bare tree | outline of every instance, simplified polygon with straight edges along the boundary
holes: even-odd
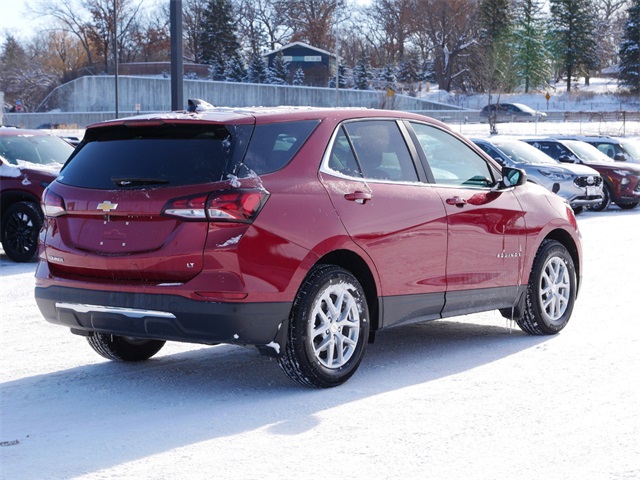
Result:
[[[92,28],[86,12],[78,8],[73,0],[60,0],[53,2],[49,0],[40,0],[33,9],[34,13],[40,16],[51,17],[58,21],[61,30],[67,32],[77,37],[83,47],[87,59],[87,63],[89,68],[93,67],[94,60],[93,49],[91,37]]]
[[[286,22],[286,3],[280,0],[237,0],[237,8],[240,34],[246,44],[247,49],[253,54],[258,54],[265,50],[275,50],[279,45],[283,45],[289,42],[293,33],[293,28]]]
[[[477,32],[478,0],[420,0],[414,16],[418,27],[428,34],[433,50],[433,72],[440,89],[448,91],[454,86],[462,86],[464,76],[468,71],[467,66],[471,48],[477,43]]]
[[[378,65],[392,64],[397,63],[405,57],[405,51],[409,40],[416,28],[413,18],[418,7],[418,0],[374,0],[370,6],[365,10],[367,17],[371,20],[367,35],[371,43],[377,46],[378,51],[384,52],[383,58],[378,58]]]
[[[346,0],[280,0],[285,12],[285,25],[293,31],[291,41],[302,41],[324,49],[332,49],[334,45],[334,27],[340,24],[349,17]]]

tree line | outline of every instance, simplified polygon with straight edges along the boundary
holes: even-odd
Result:
[[[640,0],[373,0],[367,5],[359,5],[353,0],[183,0],[183,39],[184,61],[208,65],[209,78],[217,80],[305,85],[303,71],[291,75],[280,57],[270,67],[265,64],[263,54],[297,40],[327,51],[339,52],[338,86],[342,88],[399,90],[413,95],[423,82],[434,82],[442,91],[506,93],[519,89],[528,91],[548,88],[555,80],[566,79],[567,92],[575,88],[574,80],[616,66],[620,85],[634,94],[640,93]],[[55,87],[80,76],[114,73],[116,44],[118,63],[170,61],[169,2],[155,3],[139,0],[35,0],[30,13],[47,21],[32,37],[22,41],[8,34],[0,49],[0,88],[9,104],[20,98],[28,109],[35,110]]]

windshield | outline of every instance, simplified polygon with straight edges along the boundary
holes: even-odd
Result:
[[[626,151],[635,159],[640,160],[640,142],[630,139],[618,139],[623,146]]]
[[[63,140],[55,136],[41,135],[15,134],[17,135],[6,135],[0,136],[0,156],[10,164],[14,165],[18,165],[24,162],[41,165],[54,166],[59,166],[63,164],[74,150],[72,146]]]
[[[516,140],[498,140],[493,142],[493,144],[512,160],[516,163],[523,164],[546,164],[557,165],[558,162],[538,149],[524,142]]]
[[[519,108],[521,111],[529,113],[535,113],[535,111],[531,108],[526,105],[517,103],[514,103],[513,105]]]
[[[575,140],[563,140],[563,143],[575,153],[584,163],[612,163],[613,160],[596,148],[591,145],[581,141]]]

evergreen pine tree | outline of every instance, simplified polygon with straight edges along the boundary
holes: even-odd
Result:
[[[281,51],[273,59],[272,64],[267,70],[267,83],[271,84],[280,85],[288,84],[287,80],[289,75],[289,63],[284,61],[283,56]]]
[[[200,22],[198,35],[201,48],[200,58],[196,59],[201,63],[212,65],[216,66],[216,76],[219,76],[220,70],[224,71],[224,67],[226,60],[234,57],[239,58],[240,46],[237,39],[237,26],[235,21],[231,3],[227,0],[208,0],[205,6],[201,23]]]
[[[343,89],[348,88],[349,82],[347,76],[347,69],[343,64],[339,64],[338,69],[338,88]],[[335,74],[329,79],[328,88],[335,88]]]
[[[514,23],[512,9],[510,0],[482,0],[480,4],[480,27],[478,43],[479,54],[482,64],[475,69],[478,73],[475,78],[480,87],[485,89],[490,93],[496,90],[502,91],[514,89],[513,58],[512,48]]]
[[[225,80],[229,82],[238,82],[240,83],[246,81],[247,76],[247,72],[241,59],[237,56],[230,58],[225,65]]]
[[[398,81],[403,83],[408,90],[410,96],[415,96],[415,83],[419,78],[418,68],[416,62],[411,58],[401,60],[398,66],[398,70],[397,77]]]
[[[397,79],[394,64],[387,63],[380,72],[379,82],[383,90],[391,90],[395,92],[398,90]]]
[[[551,55],[545,45],[545,23],[542,16],[543,2],[539,0],[522,0],[516,8],[516,23],[513,40],[514,64],[518,78],[524,84],[525,94],[532,88],[547,84],[552,74],[549,61]]]
[[[353,68],[354,85],[353,89],[360,90],[370,90],[371,72],[370,73],[371,68],[369,60],[365,55],[360,57],[357,65]]]
[[[620,57],[619,81],[622,86],[626,87],[633,93],[640,94],[640,0],[632,0],[627,12],[628,16],[626,23],[623,40],[621,44],[619,53]]]
[[[262,57],[257,54],[251,56],[247,72],[247,82],[252,83],[256,83],[261,84],[266,83],[267,79],[267,67]]]
[[[596,42],[594,36],[595,28],[594,11],[591,0],[550,0],[551,24],[551,32],[553,40],[553,49],[567,76],[567,91],[571,91],[572,79],[574,75],[578,75],[580,71],[596,68],[599,62],[596,52]]]
[[[293,78],[292,83],[295,86],[300,86],[304,85],[305,75],[303,70],[299,67],[296,71]]]
[[[225,72],[225,67],[228,60],[224,57],[214,60],[209,66],[209,76],[211,80],[220,81],[224,81],[226,77]]]

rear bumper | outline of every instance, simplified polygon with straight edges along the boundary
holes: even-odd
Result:
[[[283,348],[291,305],[285,302],[273,303],[230,303],[197,301],[178,296],[121,292],[111,292],[52,286],[35,288],[35,298],[40,311],[48,322],[68,327],[79,333],[101,332],[122,336],[205,344],[228,343],[262,347],[271,344],[276,355],[280,351],[273,341]]]

